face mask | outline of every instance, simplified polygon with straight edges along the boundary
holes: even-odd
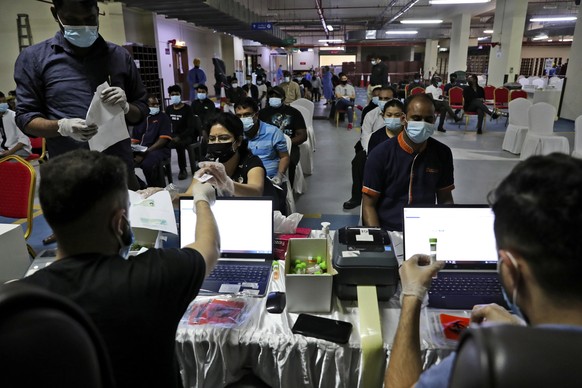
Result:
[[[390,130],[396,130],[401,128],[401,122],[400,118],[394,118],[390,117],[390,118],[385,117],[384,120],[386,127]]]
[[[284,81],[286,82],[290,82],[290,77],[284,77]]]
[[[151,115],[155,115],[159,113],[160,112],[160,108],[158,107],[151,107],[149,108],[150,114]]]
[[[246,84],[251,84],[251,80],[246,80]]]
[[[343,79],[342,81],[339,82],[343,85],[346,85],[347,84],[347,80],[344,81]]]
[[[234,87],[235,89],[238,88],[238,83],[234,83],[231,85],[233,89]]]
[[[414,79],[415,84],[416,83],[419,83],[420,80],[418,79]]]
[[[134,241],[134,237],[132,229],[129,221],[125,215],[123,217],[126,222],[126,228],[120,236],[116,235],[119,245],[120,243],[119,255],[125,259],[127,259],[129,254],[130,248]]]
[[[281,106],[282,104],[282,99],[278,97],[272,97],[270,98],[269,99],[269,105],[272,107],[277,108]]]
[[[0,103],[0,113],[5,113],[8,109],[8,103]]]
[[[247,132],[254,126],[254,122],[253,117],[243,117],[242,119],[241,117],[242,124],[243,122],[244,131]]]
[[[376,65],[377,63],[377,61],[376,60],[372,60],[371,63],[372,65]]]
[[[257,85],[261,85],[264,83],[261,81],[257,81]]]
[[[517,297],[517,288],[514,289],[511,301],[504,286],[501,283],[502,294],[504,299],[512,313],[516,315],[522,319],[526,322],[529,323],[528,319],[523,313],[516,303]],[[507,254],[513,266],[517,269],[517,264],[511,253],[506,251]],[[497,271],[500,277],[500,268],[501,260],[498,260]]]
[[[227,162],[235,153],[233,149],[233,141],[228,143],[211,143],[207,144],[207,153],[206,158],[213,161],[217,161],[221,163]]]
[[[410,140],[417,144],[423,143],[425,141],[434,134],[435,129],[435,125],[432,123],[428,123],[424,121],[408,121],[406,128],[406,132]]]
[[[203,100],[207,98],[207,94],[205,93],[197,93],[197,97],[199,100]]]
[[[372,96],[372,103],[378,106],[379,104],[379,98],[378,96],[374,96],[373,98]]]
[[[58,17],[59,22],[63,28],[64,34],[65,39],[75,46],[83,48],[89,47],[97,40],[98,36],[98,26],[76,26],[64,25]]]
[[[171,97],[170,95],[170,100],[173,105],[177,105],[181,103],[181,96],[179,95],[172,95]]]
[[[379,100],[378,99],[378,104],[377,104],[381,111],[383,111],[385,105],[387,101]]]
[[[441,87],[443,83],[439,81],[438,83],[437,81],[437,87]]]

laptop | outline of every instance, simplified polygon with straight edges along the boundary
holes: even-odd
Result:
[[[494,231],[494,214],[487,205],[452,205],[450,206],[405,207],[403,211],[404,253],[405,260],[418,253],[430,255],[433,259],[445,261],[445,266],[433,280],[429,293],[429,307],[448,309],[470,309],[477,304],[496,303],[506,307],[497,273],[498,254]]]
[[[216,220],[220,235],[221,247],[221,255],[217,265],[205,280],[199,294],[241,294],[256,296],[264,296],[268,288],[274,255],[273,200],[269,197],[229,197],[227,198],[218,198],[212,207],[212,211]],[[180,246],[183,247],[195,241],[195,235],[196,215],[193,211],[193,197],[181,197],[180,202],[180,226],[179,230]]]

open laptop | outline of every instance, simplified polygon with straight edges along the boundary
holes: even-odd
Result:
[[[231,197],[227,198],[218,198],[212,207],[212,211],[216,220],[220,235],[221,247],[221,256],[216,267],[203,283],[200,294],[233,294],[240,293],[256,296],[264,296],[268,287],[272,267],[274,242],[273,209],[273,200],[269,197],[260,197],[256,198],[248,197]],[[180,202],[180,246],[183,247],[195,240],[196,215],[193,211],[193,197],[181,197]]]
[[[498,259],[497,248],[494,233],[494,214],[487,205],[453,205],[451,206],[416,207],[405,207],[403,211],[404,225],[404,260],[418,253],[430,255],[433,259],[446,261],[446,265],[433,280],[429,294],[429,307],[452,309],[470,309],[477,304],[496,303],[506,307],[501,291],[496,268]]]

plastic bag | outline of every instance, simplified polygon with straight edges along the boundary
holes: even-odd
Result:
[[[282,215],[281,211],[274,211],[274,232],[280,234],[295,234],[299,223],[302,219],[303,215],[299,213],[294,213],[286,217]]]
[[[256,298],[252,298],[228,295],[218,295],[220,296],[202,297],[196,298],[189,306],[182,318],[180,324],[185,325],[211,325],[226,328],[232,328],[242,325],[251,316],[259,304],[260,300]]]

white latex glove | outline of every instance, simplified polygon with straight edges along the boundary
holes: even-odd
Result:
[[[281,172],[277,172],[277,174],[272,178],[271,179],[272,183],[278,186],[282,186],[281,185],[284,181],[284,176]]]
[[[234,195],[234,182],[226,173],[225,168],[223,164],[219,162],[200,162],[199,165],[200,169],[195,173],[195,178],[199,177],[206,173],[213,176],[207,182],[214,186],[219,192],[220,196],[230,196]]]
[[[92,138],[96,134],[98,129],[97,125],[94,124],[87,126],[85,119],[75,118],[70,119],[64,118],[58,121],[58,133],[65,137],[70,137],[75,140],[85,142]]]
[[[438,271],[444,267],[445,263],[441,261],[432,262],[429,255],[413,255],[409,260],[404,261],[399,271],[402,287],[401,295],[411,295],[417,297],[421,302],[426,294],[431,284],[432,278]]]
[[[198,202],[199,201],[205,201],[211,206],[213,205],[216,199],[216,195],[214,187],[212,185],[204,183],[197,183],[192,185],[192,192],[194,205]],[[196,210],[195,205],[194,207],[194,211]]]
[[[129,112],[129,103],[127,102],[127,98],[124,90],[119,87],[113,86],[114,87],[109,87],[103,90],[100,97],[103,102],[109,104],[116,105],[114,104],[120,105],[125,115]]]

